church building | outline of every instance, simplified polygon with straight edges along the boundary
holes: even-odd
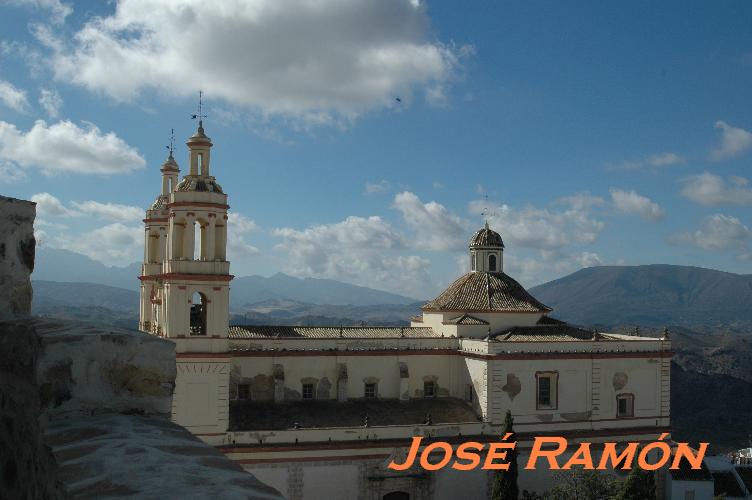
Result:
[[[189,172],[179,181],[180,169],[171,152],[161,169],[163,187],[146,214],[144,261],[141,274],[140,329],[176,343],[177,373],[172,418],[292,500],[315,499],[405,500],[484,499],[490,495],[492,473],[484,470],[460,471],[447,468],[429,472],[418,465],[401,472],[386,468],[391,459],[403,461],[413,436],[423,436],[425,444],[439,439],[457,445],[467,441],[497,442],[506,411],[512,411],[522,464],[535,436],[564,436],[571,443],[593,442],[593,456],[598,456],[598,442],[655,441],[661,433],[670,432],[670,340],[613,334],[570,325],[551,317],[552,310],[534,298],[504,270],[504,245],[501,235],[486,224],[468,240],[470,271],[454,281],[404,327],[344,326],[324,327],[229,325],[229,297],[233,277],[226,257],[229,199],[210,172],[212,143],[199,119],[197,132],[187,140]],[[546,468],[520,472],[520,488],[541,492],[555,483],[556,476]]]

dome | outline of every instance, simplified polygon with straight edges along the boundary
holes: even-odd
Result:
[[[215,181],[213,177],[189,176],[185,176],[177,186],[176,185],[175,191],[182,192],[196,191],[197,192],[213,192],[221,194],[225,194],[224,193],[220,185]]]
[[[469,245],[470,248],[479,247],[499,247],[504,248],[504,244],[500,234],[490,229],[486,221],[485,227],[477,231],[471,239]]]
[[[166,208],[170,198],[166,195],[159,195],[152,204],[148,210],[161,210]]]
[[[497,312],[548,312],[553,310],[533,297],[516,281],[502,272],[470,272],[457,279],[443,292],[435,299],[422,306],[423,311]]]
[[[161,170],[164,171],[179,171],[179,167],[171,152],[170,153],[170,154],[166,161],[163,164]]]

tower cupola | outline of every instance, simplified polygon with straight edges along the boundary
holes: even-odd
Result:
[[[486,220],[484,227],[477,231],[470,240],[469,247],[471,263],[471,271],[476,272],[503,272],[503,256],[504,244],[500,234],[491,229]]]

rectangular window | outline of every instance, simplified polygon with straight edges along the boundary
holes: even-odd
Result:
[[[377,387],[376,383],[365,383],[364,390],[364,397],[367,398],[376,398],[377,396]]]
[[[237,389],[237,399],[241,400],[245,400],[250,399],[250,388],[249,384],[238,384]]]
[[[537,386],[536,409],[557,409],[557,388],[558,372],[536,372]]]
[[[474,398],[474,392],[473,385],[471,384],[466,384],[465,387],[465,400],[468,402],[473,402]]]
[[[425,398],[432,398],[436,397],[435,382],[430,381],[426,381],[425,383],[424,381],[424,389],[423,393]]]
[[[685,491],[684,500],[695,500],[695,490],[687,490]]]
[[[631,394],[621,394],[617,396],[617,410],[616,414],[617,418],[630,417],[634,416],[633,408],[634,410],[634,396]]]
[[[314,386],[314,384],[310,383],[305,383],[303,384],[302,385],[302,399],[309,399],[307,400],[315,399]]]

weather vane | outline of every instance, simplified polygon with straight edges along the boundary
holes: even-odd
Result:
[[[200,89],[199,94],[198,114],[192,114],[191,117],[193,119],[198,119],[199,121],[199,126],[203,125],[202,124],[202,119],[206,117],[206,116],[202,111],[202,92]]]
[[[174,130],[172,127],[171,130],[170,141],[169,146],[166,146],[169,152],[169,157],[173,157],[174,143]]]

